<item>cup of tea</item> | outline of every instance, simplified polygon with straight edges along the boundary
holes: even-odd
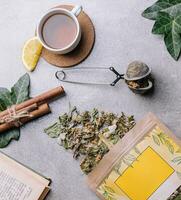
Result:
[[[79,44],[81,37],[81,30],[79,22],[77,18],[77,16],[81,13],[82,9],[82,6],[75,6],[70,12],[69,10],[62,8],[55,8],[50,10],[42,16],[37,26],[37,36],[43,47],[52,52],[58,54],[65,54],[70,52],[75,49],[78,44]]]

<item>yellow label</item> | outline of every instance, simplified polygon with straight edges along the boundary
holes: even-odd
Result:
[[[133,162],[131,166],[127,168],[124,172],[115,182],[115,183],[125,194],[127,196],[132,200],[145,200],[149,198],[160,186],[163,182],[164,183],[169,176],[174,173],[174,169],[157,153],[150,147],[149,147],[138,156],[136,161]]]

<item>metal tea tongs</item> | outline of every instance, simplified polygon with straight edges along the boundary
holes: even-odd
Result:
[[[67,69],[61,70],[56,72],[55,75],[57,79],[63,82],[71,83],[76,84],[83,84],[100,85],[106,85],[115,86],[116,84],[120,79],[124,79],[124,74],[121,74],[117,72],[114,68],[115,67],[104,68],[88,67],[87,68],[83,68]],[[105,82],[85,82],[69,80],[67,77],[68,75],[72,70],[75,71],[75,70],[79,70],[79,72],[83,70],[84,72],[90,70],[108,70],[112,72],[116,75],[116,79],[111,83]]]
[[[126,80],[125,81],[125,82],[132,91],[136,93],[142,94],[150,90],[153,86],[153,80],[151,77],[151,69],[144,63],[137,61],[133,61],[135,62],[130,63],[125,74],[121,74],[113,67],[105,68],[90,67],[84,68],[64,69],[56,72],[55,75],[58,80],[64,82],[76,84],[80,84],[99,85],[107,85],[114,86],[122,79]],[[83,76],[83,72],[92,72],[91,76],[92,80],[88,82],[88,78],[85,76]],[[75,75],[76,79],[75,80],[70,78],[75,72],[77,73],[78,72],[79,73]],[[112,74],[110,82],[107,81],[108,78],[107,75],[110,75],[109,71],[110,73],[112,71],[111,76]],[[100,76],[101,74],[101,81],[98,81],[97,75]],[[86,81],[78,81],[83,78],[86,78]],[[107,73],[103,75],[103,71]],[[79,74],[80,78],[78,78]],[[114,76],[115,74],[115,78],[114,80]],[[106,79],[106,81],[104,80],[102,79]],[[93,74],[94,71],[94,76]]]

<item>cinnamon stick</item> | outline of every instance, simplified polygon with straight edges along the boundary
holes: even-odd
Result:
[[[15,109],[16,114],[18,114],[24,111],[28,112],[29,114],[32,110],[33,111],[38,108],[38,106],[35,102],[35,104],[33,104],[24,108],[21,109],[17,111]],[[9,117],[10,117],[10,113],[12,113],[12,109],[10,109],[7,115],[5,115],[1,118],[0,119],[0,124],[6,123],[6,120],[5,119]],[[3,123],[1,122],[4,121]]]
[[[44,103],[46,103],[54,98],[55,98],[63,94],[64,92],[64,90],[62,86],[58,86],[60,87],[57,87],[48,91],[33,98],[16,105],[15,106],[15,110],[17,111],[24,108],[36,103],[38,106]],[[1,112],[0,113],[0,118],[5,117],[3,116],[8,115],[8,110],[6,110]]]
[[[30,113],[31,116],[27,117],[21,119],[20,121],[22,124],[22,125],[34,119],[42,116],[51,112],[51,111],[48,104],[45,103],[41,105],[35,110],[34,110],[31,112]],[[5,131],[9,130],[16,127],[14,123],[5,123],[1,125],[0,126],[0,133],[4,132]]]

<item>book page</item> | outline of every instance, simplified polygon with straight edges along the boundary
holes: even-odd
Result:
[[[50,181],[51,180],[48,180],[37,173],[33,171],[27,167],[23,165],[17,161],[11,158],[4,154],[5,153],[0,152],[0,162],[1,164],[1,160],[7,164],[5,165],[9,165],[11,167],[9,168],[14,168],[20,170],[25,174],[29,175],[33,177],[39,181],[43,184],[47,186],[49,185]]]
[[[0,171],[0,199],[18,200],[21,200],[28,199],[30,195],[31,197],[32,188],[24,183],[18,180],[14,177],[10,176],[9,174],[4,171]]]
[[[0,199],[7,200],[38,200],[46,188],[49,181],[27,168],[26,168],[8,157],[0,153]]]

